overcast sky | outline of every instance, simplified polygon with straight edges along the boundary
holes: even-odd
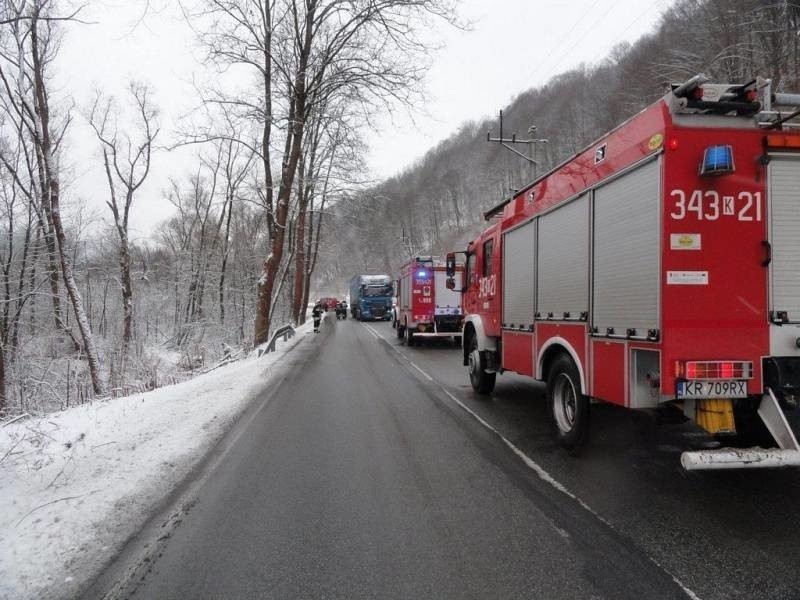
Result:
[[[369,144],[368,165],[375,179],[392,175],[421,158],[428,149],[455,131],[462,122],[493,115],[517,94],[583,62],[599,62],[618,42],[633,41],[653,28],[673,0],[462,0],[462,15],[474,23],[470,31],[441,28],[440,39],[444,46],[436,55],[428,76],[428,101],[425,106],[414,107],[412,115],[376,116],[381,130],[364,135]],[[56,81],[59,93],[75,97],[78,112],[89,106],[96,88],[121,97],[131,78],[151,84],[161,111],[162,143],[170,142],[181,117],[197,104],[192,80],[203,75],[202,55],[174,0],[151,0],[148,12],[143,0],[102,0],[90,5],[85,17],[97,23],[92,25],[70,25],[66,33]],[[70,134],[68,160],[75,174],[69,191],[75,197],[84,197],[100,217],[105,217],[104,201],[107,194],[95,141],[84,119],[76,117]],[[153,172],[133,207],[132,226],[139,236],[147,236],[159,222],[171,214],[171,206],[162,197],[170,176],[180,177],[192,162],[186,150],[155,155]]]

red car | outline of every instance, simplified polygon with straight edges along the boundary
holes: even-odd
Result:
[[[324,298],[320,298],[319,302],[326,311],[335,309],[339,301],[336,297],[325,297]]]

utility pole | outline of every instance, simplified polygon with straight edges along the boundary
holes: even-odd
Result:
[[[515,131],[510,138],[503,137],[503,110],[499,112],[499,122],[500,130],[499,137],[492,138],[491,131],[487,132],[487,141],[492,142],[499,143],[504,147],[523,159],[529,164],[529,175],[532,181],[537,178],[537,168],[539,163],[536,158],[536,144],[549,143],[549,139],[533,138],[538,128],[532,124],[528,129],[529,139],[518,139]],[[528,148],[527,156],[515,148],[510,144],[525,144]]]

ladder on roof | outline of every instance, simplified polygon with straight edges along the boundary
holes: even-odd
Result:
[[[757,126],[766,129],[800,129],[800,94],[772,92],[772,80],[758,77],[744,84],[713,84],[705,74],[699,74],[681,84],[672,84],[671,90],[674,101],[673,109],[680,113],[730,115],[753,117]]]

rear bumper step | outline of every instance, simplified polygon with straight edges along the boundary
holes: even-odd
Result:
[[[433,338],[440,337],[461,337],[462,333],[459,331],[454,332],[418,332],[414,332],[414,337],[429,337]]]
[[[794,467],[800,466],[800,446],[772,390],[767,387],[757,412],[780,448],[763,449],[759,448],[742,449],[722,448],[717,450],[684,452],[681,456],[681,463],[685,470],[707,470]]]
[[[764,449],[760,448],[742,449],[723,448],[717,450],[684,452],[681,456],[681,464],[686,471],[699,470],[711,470],[761,468],[796,467],[800,466],[800,451],[788,449]]]

